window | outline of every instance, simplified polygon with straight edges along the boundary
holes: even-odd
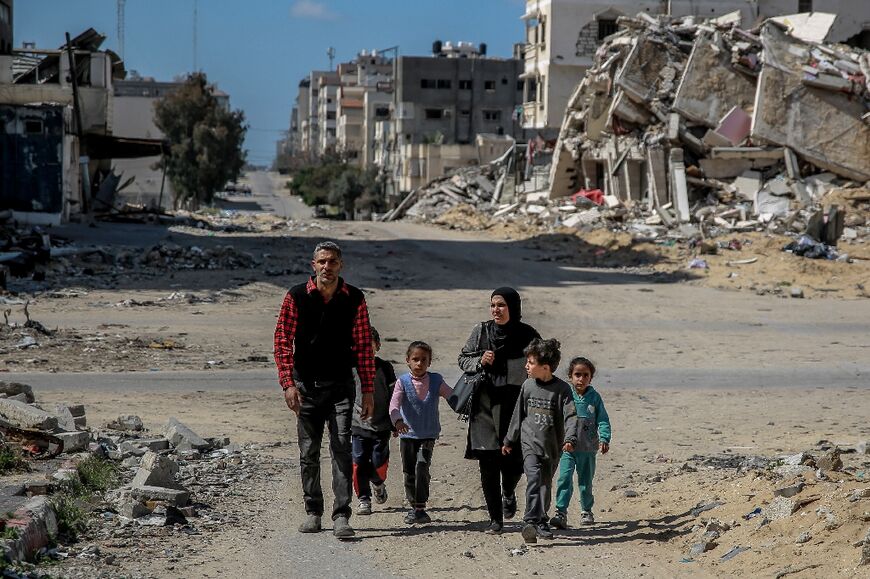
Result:
[[[458,85],[460,90],[472,90],[472,80],[459,80],[459,85]]]
[[[328,128],[327,131],[327,135],[331,137],[335,137],[336,135],[336,129],[334,128]]]
[[[421,87],[421,89],[435,89],[437,86],[437,82],[433,79],[421,79],[420,83]]]
[[[443,116],[443,109],[425,109],[425,118],[431,120],[441,119]]]
[[[503,77],[501,81],[501,84],[504,85],[508,85],[508,81],[507,77]]]
[[[336,112],[334,111],[327,111],[326,116],[327,120],[335,120],[336,118]]]
[[[598,21],[598,40],[602,40],[608,36],[612,35],[618,31],[618,26],[616,20],[610,20],[604,19]]]
[[[378,118],[388,118],[390,114],[390,111],[389,107],[377,107],[375,110],[375,117]]]
[[[485,121],[501,121],[501,110],[483,110],[483,117]]]
[[[24,127],[25,133],[30,134],[43,134],[43,122],[40,120],[25,120]]]
[[[484,87],[486,91],[495,91],[496,89],[496,82],[493,80],[488,80],[484,82]]]
[[[461,109],[459,112],[459,116],[462,117],[469,117],[470,115],[470,110],[466,109]]]
[[[798,0],[798,13],[813,12],[813,0]]]
[[[450,79],[438,79],[437,82],[437,88],[440,89],[451,89],[452,85],[452,83]]]

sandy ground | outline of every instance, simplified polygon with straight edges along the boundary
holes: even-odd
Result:
[[[17,379],[31,375],[40,402],[85,403],[91,425],[103,424],[121,413],[140,414],[148,427],[157,430],[169,416],[177,416],[205,436],[229,435],[234,441],[284,445],[263,450],[264,476],[255,478],[237,501],[238,521],[199,541],[194,537],[168,537],[140,546],[142,556],[124,559],[106,573],[163,577],[272,576],[298,577],[320,567],[326,576],[382,575],[387,576],[540,576],[669,577],[742,576],[837,577],[870,576],[855,545],[870,528],[870,499],[846,501],[853,489],[866,488],[867,456],[844,454],[848,471],[818,482],[811,475],[801,496],[817,494],[821,497],[791,517],[763,525],[742,516],[771,502],[775,481],[763,473],[708,467],[701,457],[786,454],[820,449],[829,441],[847,448],[870,438],[870,399],[867,395],[870,301],[829,291],[823,299],[786,299],[770,293],[724,291],[647,270],[609,269],[552,257],[565,249],[555,239],[505,240],[487,234],[451,232],[413,224],[327,223],[321,228],[228,237],[235,247],[256,253],[264,262],[255,269],[180,272],[150,276],[117,276],[108,284],[72,279],[76,291],[36,297],[28,307],[31,317],[62,334],[21,352],[3,335],[0,367]],[[390,500],[370,517],[353,517],[359,540],[340,544],[328,533],[302,538],[294,530],[303,517],[293,421],[276,385],[264,383],[272,371],[271,342],[276,314],[286,288],[304,278],[304,274],[265,275],[267,268],[304,266],[313,243],[325,237],[337,238],[346,251],[346,279],[366,290],[373,321],[384,339],[382,355],[401,369],[406,343],[423,338],[435,346],[434,370],[456,377],[455,357],[475,321],[486,319],[489,293],[495,286],[514,285],[524,296],[524,318],[543,334],[561,339],[565,356],[584,354],[595,360],[601,371],[596,383],[612,417],[614,436],[611,454],[599,458],[594,526],[570,530],[524,551],[516,522],[499,538],[482,534],[486,517],[475,463],[462,459],[465,430],[444,405],[444,433],[434,453],[431,526],[405,527],[400,465],[394,460],[388,482]],[[688,560],[687,552],[712,517],[729,524],[714,550]],[[225,236],[177,230],[167,232],[177,244],[225,243]],[[172,380],[174,370],[198,370],[207,380]],[[71,372],[101,372],[101,380],[75,380]],[[723,504],[696,516],[691,509],[715,500]],[[117,387],[105,386],[110,372],[125,372]],[[22,305],[10,305],[12,322],[23,322]],[[721,557],[737,545],[751,548],[726,561]],[[794,539],[807,530],[813,539],[797,545]],[[822,506],[833,511],[839,524],[831,525]],[[574,503],[568,515],[576,522],[580,510]],[[177,299],[178,292],[207,299]],[[231,372],[235,381],[219,380],[223,372]]]

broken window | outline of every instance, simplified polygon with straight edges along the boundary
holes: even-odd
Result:
[[[488,80],[484,82],[484,87],[486,91],[495,91],[496,89],[496,82],[493,80]]]
[[[617,32],[618,30],[618,26],[616,20],[607,19],[603,19],[598,21],[598,39],[599,41]]]
[[[437,108],[439,109],[431,109],[427,108],[425,111],[425,118],[430,120],[439,119],[443,118],[443,109]]]
[[[436,80],[432,79],[421,79],[420,83],[421,89],[434,89],[438,86]]]
[[[40,120],[25,120],[24,125],[24,130],[26,134],[43,134],[43,122]]]
[[[501,110],[483,110],[483,117],[485,121],[501,121]]]
[[[472,90],[472,81],[470,80],[459,80],[459,89],[462,90]]]
[[[813,11],[813,0],[798,0],[798,13],[804,13]]]
[[[440,89],[451,89],[452,85],[452,83],[450,79],[438,79],[437,82],[437,88]]]

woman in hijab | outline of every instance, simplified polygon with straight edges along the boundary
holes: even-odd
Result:
[[[487,372],[489,378],[476,394],[470,418],[465,458],[478,460],[482,487],[491,521],[486,533],[499,534],[502,530],[505,518],[513,518],[517,508],[515,490],[523,471],[520,453],[503,456],[500,451],[522,384],[526,378],[524,350],[532,340],[541,337],[534,328],[522,322],[521,299],[517,291],[509,287],[500,287],[491,294],[490,311],[492,319],[476,324],[458,358],[458,364],[465,373]]]

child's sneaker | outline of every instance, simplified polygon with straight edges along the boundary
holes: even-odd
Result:
[[[412,509],[412,510],[407,513],[404,518],[404,522],[409,525],[413,525],[413,524],[417,523],[415,510]]]
[[[550,519],[549,524],[554,528],[563,530],[568,528],[567,514],[560,511],[557,511],[554,516]]]
[[[530,523],[526,523],[523,527],[521,533],[522,537],[526,543],[537,543],[537,530],[536,525]]]
[[[373,493],[375,500],[377,504],[382,504],[386,502],[388,498],[387,489],[385,483],[378,485],[373,485]]]
[[[581,513],[580,520],[581,524],[587,525],[590,524],[594,524],[595,521],[593,513],[590,511],[584,511]]]
[[[545,539],[553,539],[554,536],[547,522],[537,524],[536,533],[537,537]]]
[[[360,499],[356,513],[358,515],[372,515],[372,509],[370,500]]]
[[[415,522],[418,524],[423,524],[430,523],[432,519],[424,509],[416,509],[414,515],[415,513]]]

